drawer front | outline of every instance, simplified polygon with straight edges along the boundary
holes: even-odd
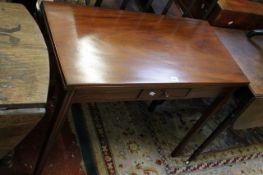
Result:
[[[194,88],[191,90],[187,96],[187,98],[198,98],[211,97],[215,97],[219,95],[224,89],[223,87],[212,86],[210,87],[206,87]]]
[[[18,109],[4,110],[0,110],[0,159],[4,156],[10,151],[15,148],[15,146],[19,144],[24,137],[29,133],[31,129],[33,129],[43,116],[45,112],[45,108],[31,108],[29,109]]]
[[[122,87],[118,88],[101,88],[82,90],[78,90],[75,94],[73,98],[73,102],[88,102],[105,101],[109,101],[128,100],[132,100],[137,99],[138,95],[139,95],[141,90],[136,88],[131,88]]]
[[[169,89],[147,89],[142,91],[139,97],[139,99],[166,99],[173,98],[186,97],[187,95],[190,91],[190,89],[186,88],[181,88],[183,89],[178,88],[178,89],[171,88]]]
[[[190,89],[186,88],[187,89],[172,89],[174,88],[166,89],[148,89],[128,88],[99,88],[95,89],[83,90],[78,90],[75,94],[73,98],[73,102],[88,102],[105,101],[109,101],[130,100],[146,100],[163,99],[176,98],[181,97],[185,97],[189,93]]]
[[[118,88],[102,87],[104,88],[85,89],[81,89],[77,90],[73,98],[73,102],[94,102],[107,101],[138,100],[152,100],[165,99],[170,100],[168,99],[185,98],[194,98],[211,97],[215,97],[219,95],[222,91],[224,89],[221,87],[202,87],[190,89],[191,88],[163,88],[149,89],[145,89],[126,87],[116,87]]]

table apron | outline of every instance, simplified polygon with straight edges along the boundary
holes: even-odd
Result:
[[[199,98],[212,97],[216,97],[224,91],[228,91],[234,87],[212,86],[205,86],[207,87],[187,88],[152,88],[147,89],[130,87],[101,87],[93,88],[76,89],[75,93],[72,99],[73,103],[83,102],[87,102],[120,101],[129,101],[152,100],[166,100],[186,98]]]

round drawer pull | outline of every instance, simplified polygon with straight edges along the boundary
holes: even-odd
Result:
[[[150,92],[149,93],[150,96],[155,96],[157,94],[153,91],[152,91]]]

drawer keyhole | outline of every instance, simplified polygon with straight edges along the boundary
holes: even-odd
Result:
[[[169,95],[167,91],[164,91],[164,95],[167,99],[169,96]]]

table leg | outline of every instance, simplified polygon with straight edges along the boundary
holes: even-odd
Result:
[[[130,0],[122,0],[122,2],[120,6],[121,11],[122,10],[125,10],[129,1]]]
[[[172,157],[179,155],[179,154],[193,137],[203,126],[209,118],[217,112],[226,102],[230,97],[232,94],[234,90],[230,90],[226,92],[225,92],[217,97],[212,104],[203,114],[200,118],[194,125],[178,145],[173,151],[171,154]]]
[[[237,106],[234,110],[234,111],[229,114],[217,127],[209,136],[194,152],[188,159],[188,163],[189,162],[195,159],[206,147],[208,145],[212,142],[214,141],[214,139],[228,127],[232,126],[236,120],[237,120],[240,115],[246,108],[254,99],[249,96],[246,96],[238,102]]]
[[[187,161],[189,162],[195,159],[206,147],[208,145],[224,130],[231,124],[229,123],[233,123],[233,121],[235,118],[232,113],[221,123],[220,124],[209,136],[193,153],[188,159]]]
[[[185,11],[182,16],[185,17],[192,17],[191,12],[192,9],[197,0],[192,0]]]
[[[95,7],[100,7],[102,3],[103,0],[96,0],[95,5]]]
[[[42,171],[50,150],[50,149],[53,145],[63,125],[66,118],[66,114],[68,111],[71,105],[71,100],[74,94],[74,93],[73,89],[72,91],[67,91],[63,97],[61,105],[58,107],[60,107],[58,113],[55,113],[54,117],[54,121],[52,123],[50,127],[49,132],[46,137],[40,151],[35,167],[33,175],[40,175]]]
[[[164,103],[166,101],[164,100],[155,100],[151,102],[148,108],[149,113],[150,112],[153,112],[156,108],[158,106]]]

